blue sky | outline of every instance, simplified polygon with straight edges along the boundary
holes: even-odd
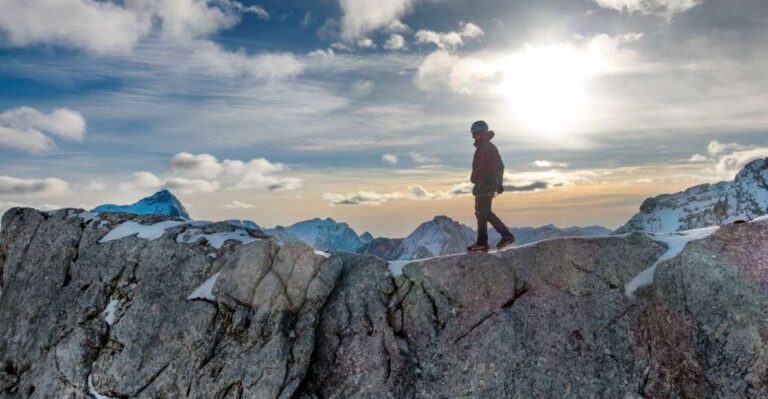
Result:
[[[509,225],[600,224],[615,228],[632,215],[645,197],[732,177],[746,161],[768,156],[767,120],[768,6],[762,1],[664,0],[574,0],[522,1],[398,0],[247,1],[161,0],[99,1],[87,0],[0,0],[0,210],[18,205],[91,207],[104,202],[127,203],[166,186],[179,195],[196,218],[247,218],[267,226],[327,215],[378,235],[402,235],[436,214],[445,214],[472,225],[473,215],[466,182],[473,149],[467,128],[476,118],[489,121],[507,166],[507,184],[519,188],[496,201],[500,213]]]

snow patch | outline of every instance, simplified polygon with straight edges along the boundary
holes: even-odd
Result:
[[[203,239],[207,241],[210,246],[216,249],[220,249],[226,241],[231,240],[239,241],[244,244],[250,243],[256,241],[257,239],[251,236],[247,231],[240,229],[230,232],[224,232],[205,234],[201,229],[190,229],[179,235],[176,238],[177,243],[181,243],[190,244],[198,242]]]
[[[662,233],[648,234],[649,238],[667,245],[667,250],[655,263],[632,279],[625,287],[625,296],[633,298],[638,289],[651,285],[653,281],[656,269],[662,262],[672,259],[681,253],[688,243],[706,238],[715,232],[720,226],[713,226],[705,228],[686,231],[675,233]]]
[[[321,256],[325,257],[326,259],[331,257],[331,254],[329,253],[317,250],[315,250],[314,253]]]
[[[184,222],[172,221],[165,221],[149,225],[144,225],[131,221],[123,223],[116,228],[112,230],[98,241],[98,243],[104,243],[135,235],[139,238],[150,240],[154,240],[162,237],[166,229],[180,226],[186,223]]]
[[[761,222],[768,221],[768,215],[763,215],[765,216],[758,217],[752,220],[751,222]]]
[[[88,392],[96,399],[111,399],[113,398],[98,393],[93,385],[92,378],[92,374],[89,374],[87,381],[88,387]]]
[[[388,268],[390,272],[393,276],[397,276],[402,274],[403,267],[408,264],[411,263],[416,263],[419,261],[411,260],[406,260],[402,261],[398,260],[399,261],[389,261],[388,264]]]
[[[116,314],[118,302],[118,300],[114,298],[110,300],[102,314],[104,316],[104,320],[111,326],[115,323]]]
[[[213,293],[213,289],[218,278],[221,272],[217,272],[209,278],[200,286],[185,299],[189,300],[200,299],[212,301],[215,301],[215,297]]]

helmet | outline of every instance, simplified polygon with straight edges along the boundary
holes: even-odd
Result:
[[[477,121],[473,123],[470,130],[473,135],[479,133],[484,133],[488,131],[489,127],[487,123],[486,122],[481,120],[482,121]]]

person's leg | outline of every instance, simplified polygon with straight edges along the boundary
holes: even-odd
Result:
[[[477,232],[478,232],[477,244],[484,245],[488,245],[487,225],[489,213],[491,212],[491,196],[475,196],[475,213],[478,224]]]
[[[493,198],[489,197],[487,219],[498,233],[503,237],[509,237],[513,235],[508,229],[506,225],[492,212],[492,199]]]

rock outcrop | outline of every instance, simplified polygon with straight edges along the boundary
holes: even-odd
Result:
[[[675,194],[665,194],[646,199],[641,206],[639,212],[615,232],[619,234],[638,231],[649,232],[675,232],[725,224],[736,221],[747,221],[768,213],[768,158],[750,162],[739,172],[733,181],[699,185]]]
[[[228,224],[173,221],[167,217],[120,214],[93,215],[76,209],[47,213],[17,208],[4,215],[0,257],[0,398],[177,398],[507,398],[511,397],[576,398],[768,398],[768,222],[724,226],[708,238],[690,243],[678,256],[659,265],[654,283],[631,298],[624,294],[625,285],[667,251],[663,244],[639,233],[626,236],[555,239],[491,254],[457,255],[409,263],[400,275],[392,276],[385,260],[353,253],[324,254],[302,243],[279,244],[261,232]]]

